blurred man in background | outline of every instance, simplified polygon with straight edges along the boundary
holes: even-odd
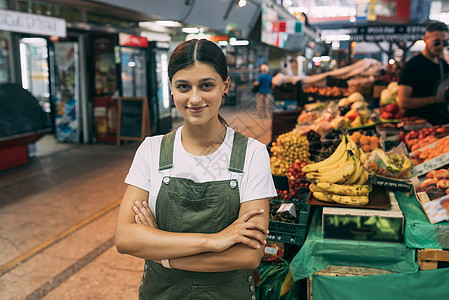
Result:
[[[398,101],[400,105],[405,111],[404,116],[408,117],[415,116],[423,118],[434,125],[446,124],[449,123],[449,115],[445,97],[440,93],[435,93],[440,82],[442,72],[446,77],[449,70],[449,66],[443,59],[443,49],[449,45],[448,40],[448,28],[446,24],[436,21],[432,21],[427,25],[425,34],[423,40],[425,43],[425,49],[418,55],[409,60],[404,66],[400,74],[398,93]]]

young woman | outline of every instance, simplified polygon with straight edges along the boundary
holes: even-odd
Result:
[[[248,138],[228,127],[218,113],[223,98],[229,90],[230,79],[227,74],[226,59],[220,48],[212,42],[205,40],[190,40],[179,44],[170,57],[168,70],[172,93],[176,107],[184,117],[184,125],[167,135],[146,138],[137,151],[125,181],[128,185],[120,209],[116,231],[116,247],[119,252],[146,259],[145,268],[139,291],[139,299],[255,299],[255,290],[252,269],[257,267],[262,256],[268,227],[268,198],[276,195],[270,169],[269,158],[265,145],[255,140]]]

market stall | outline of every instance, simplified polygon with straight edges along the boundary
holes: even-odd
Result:
[[[415,117],[404,118],[397,101],[397,82],[384,82],[384,89],[376,92],[379,98],[378,107],[374,102],[372,83],[390,78],[374,72],[370,90],[363,90],[364,85],[350,84],[346,87],[312,85],[303,87],[302,94],[313,99],[303,106],[291,130],[274,137],[269,146],[272,172],[278,192],[277,206],[270,208],[270,232],[281,223],[291,222],[302,231],[291,230],[289,239],[282,239],[274,234],[267,239],[279,244],[268,248],[283,249],[295,242],[299,250],[290,259],[283,256],[283,252],[271,250],[271,263],[282,262],[285,273],[278,278],[278,289],[288,296],[289,287],[307,286],[308,299],[401,299],[408,294],[420,299],[449,298],[449,289],[443,287],[449,276],[449,193],[449,125],[433,126],[423,119]],[[366,76],[354,71],[346,80],[363,80]],[[309,221],[304,227],[304,219],[299,220],[299,211],[307,213]],[[367,68],[380,70],[376,65],[365,63]],[[296,202],[300,202],[300,210],[295,210]],[[260,286],[258,291],[267,290]]]

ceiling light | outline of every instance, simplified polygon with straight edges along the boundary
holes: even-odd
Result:
[[[163,21],[156,21],[155,23],[161,26],[168,27],[180,27],[182,26],[181,23],[174,21],[165,20]]]
[[[247,40],[236,40],[235,38],[231,38],[229,41],[229,44],[233,46],[245,46],[249,44],[249,41]]]
[[[247,2],[246,0],[239,0],[238,5],[241,9],[243,7],[246,6]]]
[[[187,33],[194,33],[192,34],[198,33],[200,32],[199,28],[193,27],[195,28],[182,28],[182,32]]]

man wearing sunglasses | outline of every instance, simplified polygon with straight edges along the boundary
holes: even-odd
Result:
[[[446,77],[449,71],[449,66],[443,59],[443,50],[449,45],[448,38],[448,28],[446,24],[436,21],[431,21],[427,26],[423,40],[425,43],[425,49],[419,54],[408,61],[400,73],[398,95],[398,101],[401,107],[405,109],[405,116],[415,116],[423,118],[434,125],[449,124],[449,115],[446,100],[441,94],[436,94],[437,86],[441,78],[441,70]]]

